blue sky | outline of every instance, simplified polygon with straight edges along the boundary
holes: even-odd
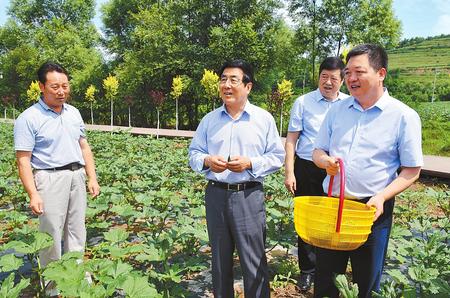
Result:
[[[443,34],[450,34],[450,0],[394,0],[394,10],[395,14],[402,22],[403,33],[402,38],[409,38],[418,36],[423,37],[433,36]],[[10,0],[0,0],[0,25],[4,24],[7,17],[6,10]],[[101,26],[101,22],[97,13],[96,19],[94,21],[97,26]],[[97,9],[100,3],[106,2],[108,0],[97,0]]]

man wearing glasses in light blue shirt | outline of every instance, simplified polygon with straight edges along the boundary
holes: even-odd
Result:
[[[189,162],[192,169],[204,175],[209,180],[205,195],[206,213],[209,239],[212,250],[212,268],[213,290],[215,297],[234,297],[233,280],[233,252],[237,249],[243,275],[245,298],[262,298],[270,296],[267,262],[265,253],[266,219],[264,202],[263,181],[264,177],[276,171],[283,165],[284,151],[273,117],[266,111],[250,103],[248,97],[253,85],[253,75],[250,65],[242,60],[234,60],[223,65],[220,71],[220,90],[223,106],[207,114],[200,123],[189,148]]]
[[[336,161],[338,157],[344,161],[346,176],[346,184],[345,193],[346,197],[354,199],[376,208],[372,231],[366,243],[356,250],[350,251],[338,251],[318,248],[316,252],[316,273],[314,289],[314,297],[338,297],[338,291],[333,281],[334,275],[345,273],[348,260],[351,259],[353,282],[358,283],[359,297],[372,297],[371,292],[379,290],[392,222],[392,216],[395,196],[410,186],[419,176],[423,160],[421,146],[421,125],[419,116],[415,111],[396,99],[390,96],[383,83],[387,73],[388,56],[385,50],[378,45],[364,44],[355,47],[347,55],[347,65],[344,71],[346,84],[352,96],[333,106],[326,116],[316,139],[313,160],[317,166],[326,170],[328,175],[334,175],[338,173],[339,167]],[[333,193],[336,197],[339,192],[340,178],[336,175],[333,185]],[[329,182],[329,176],[326,177],[323,185],[325,190]]]
[[[343,81],[343,70],[345,66],[341,59],[337,57],[327,57],[321,64],[319,70],[319,84],[318,89],[297,98],[292,107],[285,147],[286,151],[285,166],[285,186],[294,196],[320,196],[323,194],[322,183],[326,175],[325,170],[318,168],[312,161],[312,155],[314,142],[318,131],[325,116],[331,106],[349,95],[339,91]],[[315,267],[315,248],[308,244],[298,237],[298,262],[301,273],[297,285],[301,291],[308,291],[313,283]]]

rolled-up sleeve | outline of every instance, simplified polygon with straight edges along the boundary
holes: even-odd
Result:
[[[250,158],[252,164],[252,168],[248,171],[251,176],[255,178],[264,177],[278,170],[282,167],[285,156],[284,148],[277,130],[275,122],[273,118],[271,118],[270,121],[265,152],[260,156]]]
[[[192,140],[188,150],[189,158],[189,164],[192,169],[197,172],[203,174],[209,171],[209,168],[204,169],[204,160],[208,153],[208,149],[205,118],[200,123],[198,127]]]

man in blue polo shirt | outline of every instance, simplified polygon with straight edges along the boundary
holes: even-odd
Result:
[[[20,178],[30,199],[30,207],[32,212],[39,216],[39,230],[48,233],[53,237],[54,245],[40,252],[40,258],[41,266],[45,266],[50,262],[60,258],[62,234],[64,234],[64,252],[75,251],[83,251],[86,239],[85,219],[86,201],[86,174],[88,179],[88,189],[92,196],[98,195],[99,187],[96,177],[93,155],[86,139],[84,123],[78,110],[66,102],[70,92],[70,87],[68,74],[62,66],[56,63],[46,62],[38,70],[39,87],[42,93],[40,100],[21,114],[16,120],[14,130],[14,140]]]
[[[419,176],[423,160],[421,146],[421,125],[419,116],[415,111],[396,99],[390,96],[383,83],[387,73],[388,56],[385,50],[378,45],[364,44],[355,47],[347,55],[347,65],[344,71],[346,85],[352,96],[333,106],[326,116],[317,136],[313,158],[316,165],[326,170],[328,175],[335,175],[340,171],[336,158],[340,158],[344,161],[346,176],[345,197],[354,199],[376,208],[372,231],[366,243],[358,249],[351,251],[337,251],[318,248],[316,256],[316,273],[314,291],[315,297],[338,297],[338,291],[333,282],[334,275],[345,273],[349,257],[352,265],[353,282],[358,283],[359,297],[371,297],[371,292],[379,290],[381,276],[385,259],[392,222],[392,215],[395,196],[410,186]],[[333,194],[338,197],[340,181],[339,175],[334,178]],[[324,180],[324,191],[329,182],[329,176]],[[401,170],[397,176],[397,169]]]
[[[301,96],[295,100],[291,112],[287,136],[285,146],[286,153],[285,164],[285,186],[290,192],[296,196],[320,196],[323,194],[322,183],[326,175],[326,171],[317,167],[312,161],[312,154],[317,133],[326,114],[332,105],[344,98],[348,97],[348,95],[339,91],[343,81],[343,74],[344,64],[340,58],[336,57],[327,57],[321,64],[319,70],[319,84],[318,89]],[[308,244],[298,237],[298,262],[301,273],[298,282],[298,286],[301,291],[308,291],[313,283],[315,267],[315,248]]]
[[[243,275],[245,298],[264,298],[270,296],[267,262],[265,252],[266,218],[264,202],[265,198],[262,184],[264,177],[278,170],[283,165],[284,151],[273,117],[266,111],[250,103],[247,99],[253,84],[253,75],[250,65],[242,60],[235,60],[224,64],[220,72],[220,92],[224,105],[204,116],[199,125],[189,148],[189,162],[192,169],[205,175],[209,181],[206,190],[205,198],[208,233],[212,251],[212,275],[214,297],[234,297],[233,283],[233,254],[236,247]]]

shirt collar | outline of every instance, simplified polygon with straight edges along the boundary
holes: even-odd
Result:
[[[390,96],[386,87],[384,87],[383,90],[384,90],[383,95],[379,98],[375,104],[367,109],[366,110],[372,109],[372,108],[376,107],[382,111],[388,106]],[[361,111],[365,111],[364,110],[356,99],[357,98],[352,97],[352,100],[350,100],[348,106],[349,108],[352,107],[352,106]]]
[[[43,108],[46,110],[51,111],[57,113],[47,105],[43,99],[43,97],[41,96],[38,102],[42,107]],[[63,110],[67,110],[67,107],[65,103],[63,105]]]
[[[248,99],[247,99],[246,103],[244,107],[244,109],[239,118],[235,119],[235,120],[239,119],[245,114],[251,115],[254,110],[254,105],[250,103]],[[227,115],[231,118],[231,117],[227,111],[224,104],[222,104],[222,105],[219,109],[219,110],[222,114],[226,114]]]
[[[319,88],[317,88],[313,94],[313,98],[318,102],[322,100],[324,100],[328,102],[335,102],[340,100],[346,97],[343,93],[339,91],[338,96],[336,99],[330,101],[326,99],[325,98],[321,93]]]

